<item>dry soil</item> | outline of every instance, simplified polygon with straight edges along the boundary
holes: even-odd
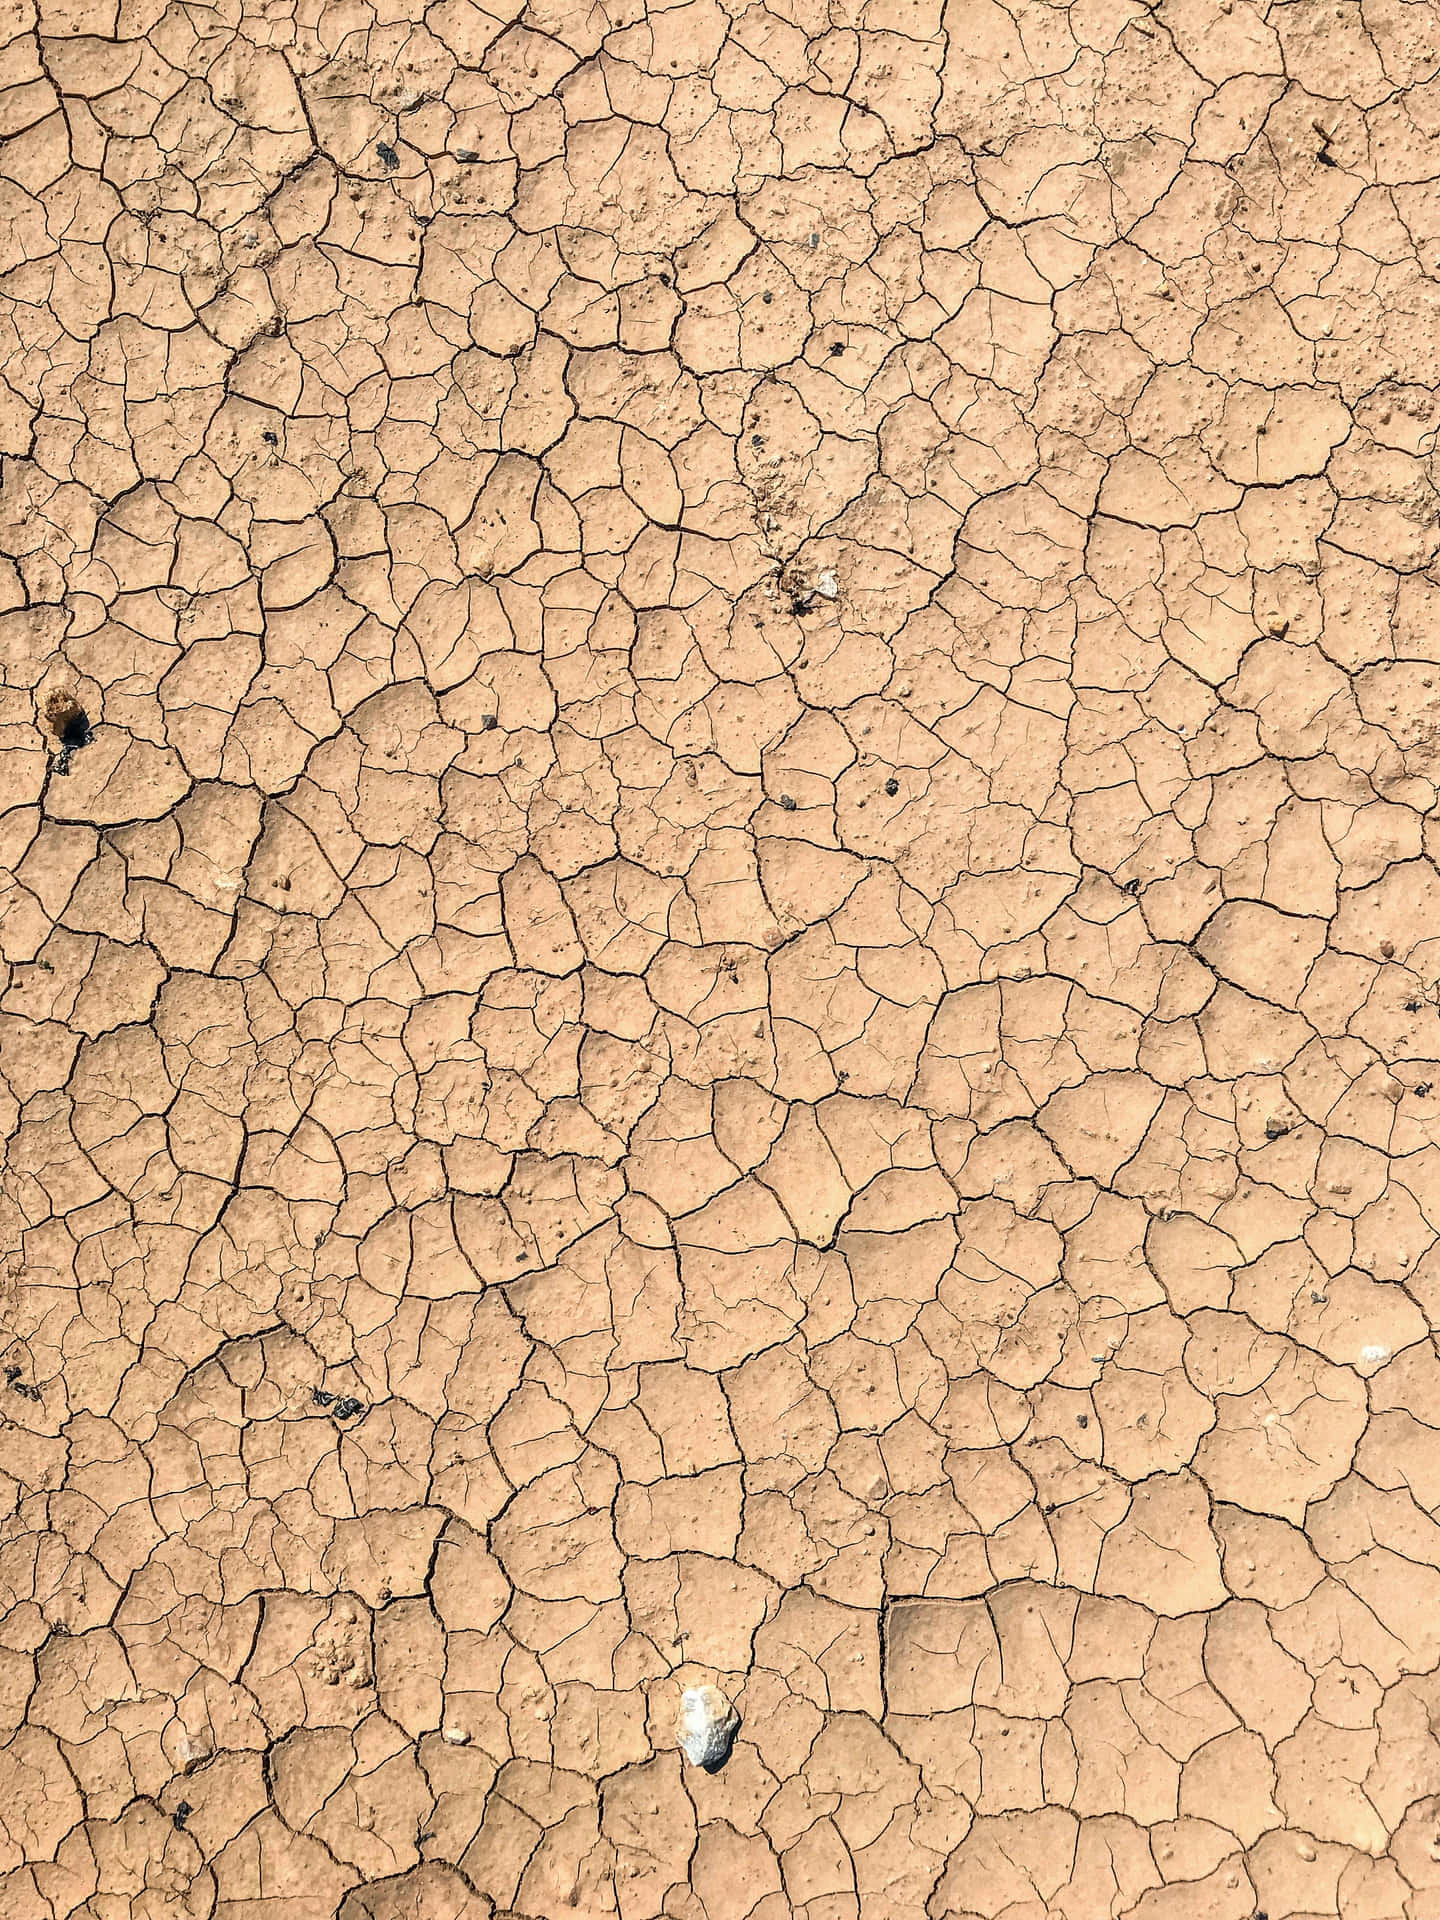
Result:
[[[1440,1907],[1440,1265],[1440,7],[1432,0],[1015,0],[605,0],[215,0],[10,0],[0,81],[0,880],[5,888],[0,1016],[0,1914],[7,1920],[563,1920],[1047,1920],[1436,1920]],[[744,1720],[729,1765],[711,1777],[679,1751],[680,1692],[718,1683]]]

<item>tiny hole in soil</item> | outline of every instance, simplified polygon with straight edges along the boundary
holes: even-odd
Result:
[[[49,695],[45,704],[45,718],[61,749],[57,759],[57,771],[68,774],[71,755],[91,743],[93,732],[88,716],[71,694],[57,690]]]

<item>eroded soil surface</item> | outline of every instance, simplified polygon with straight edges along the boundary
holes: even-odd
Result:
[[[390,0],[18,0],[0,73],[1,816],[0,1909],[6,1920],[448,1920],[496,1914],[686,1920],[1433,1919],[1440,1911],[1440,854],[1440,406],[1440,6],[1416,3],[914,0],[481,5]],[[744,1723],[713,1777],[679,1751],[680,1693],[718,1684]]]

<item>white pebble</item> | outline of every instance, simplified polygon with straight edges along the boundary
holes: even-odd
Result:
[[[682,1694],[678,1730],[681,1745],[691,1763],[711,1773],[718,1772],[728,1759],[741,1723],[740,1717],[727,1697],[718,1687],[708,1685],[685,1690]]]

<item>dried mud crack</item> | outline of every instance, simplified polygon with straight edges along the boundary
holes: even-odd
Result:
[[[0,1912],[9,1920],[786,1920],[1434,1920],[1440,1900],[1440,6],[1433,0],[779,1],[504,8],[381,0],[15,0],[0,79]]]

